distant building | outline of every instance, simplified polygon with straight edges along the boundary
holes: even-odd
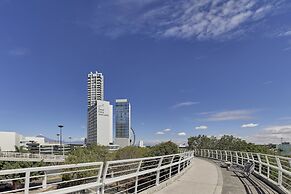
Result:
[[[118,99],[116,100],[115,109],[115,144],[119,145],[122,148],[130,145],[130,140],[131,120],[131,106],[128,100],[126,99]]]
[[[45,143],[45,141],[43,137],[26,137],[22,135],[15,132],[0,132],[0,150],[3,151],[16,151],[15,147],[21,147],[21,146],[25,149],[29,150],[28,147],[28,145],[33,143],[36,144],[41,145]]]
[[[106,101],[97,100],[95,105],[91,106],[88,110],[87,140],[87,144],[98,144],[102,145],[107,146],[113,142],[113,130],[112,128],[113,120],[112,116],[113,112],[113,108],[111,104],[110,106],[110,103]]]
[[[89,108],[97,103],[97,100],[99,100],[103,101],[104,99],[104,78],[102,74],[103,73],[99,73],[96,71],[95,73],[91,72],[88,74],[87,79],[88,97],[88,108]]]
[[[142,139],[141,141],[140,139],[139,143],[139,147],[145,147]]]
[[[15,146],[18,147],[20,147],[20,142],[23,137],[23,136],[15,132],[6,132],[2,131],[1,133],[0,131],[0,150],[3,151],[16,151]]]
[[[28,149],[28,144],[34,143],[41,144],[39,145],[45,144],[45,138],[43,137],[23,137],[20,142],[20,146],[22,146],[27,149]]]

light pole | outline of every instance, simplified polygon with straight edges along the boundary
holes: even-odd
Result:
[[[71,136],[67,137],[69,138],[70,145],[71,144],[72,138]]]
[[[55,134],[57,135],[58,142],[60,145],[60,134],[59,133]]]
[[[62,144],[62,128],[65,126],[61,125],[58,125],[58,126],[60,130],[60,147]]]

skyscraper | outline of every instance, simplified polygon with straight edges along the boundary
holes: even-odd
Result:
[[[104,99],[104,78],[102,74],[103,73],[99,73],[96,71],[95,73],[91,72],[90,72],[87,77],[88,83],[87,81],[88,89],[88,108],[96,104],[97,100],[99,100],[103,101]]]
[[[119,145],[121,147],[125,147],[130,145],[130,140],[131,120],[131,107],[129,101],[126,99],[118,99],[116,100],[115,111],[115,123],[116,131],[115,140],[115,144]]]
[[[98,73],[97,71],[94,73],[90,72],[87,77],[88,81],[88,109],[87,132],[87,144],[98,144],[107,146],[111,143],[113,143],[113,132],[112,128],[113,120],[112,122],[113,108],[108,101],[104,101],[104,79],[102,73]]]

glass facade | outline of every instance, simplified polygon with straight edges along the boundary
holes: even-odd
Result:
[[[116,100],[115,113],[115,120],[116,134],[116,138],[129,138],[130,131],[131,125],[131,116],[130,103],[125,99],[121,100]]]

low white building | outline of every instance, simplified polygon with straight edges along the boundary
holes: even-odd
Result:
[[[91,106],[88,110],[88,115],[87,136],[87,144],[97,144],[107,146],[113,143],[113,112],[113,108],[108,101],[105,101],[97,100],[97,103],[93,106]]]
[[[32,143],[45,144],[45,140],[44,137],[26,137],[22,135],[15,132],[1,131],[0,132],[0,151],[16,151],[15,147],[20,147],[22,146],[27,149],[27,145],[28,143]]]
[[[0,134],[0,150],[3,151],[16,151],[15,146],[20,147],[20,142],[23,137],[22,135],[18,134],[15,132],[11,132],[1,131]]]

